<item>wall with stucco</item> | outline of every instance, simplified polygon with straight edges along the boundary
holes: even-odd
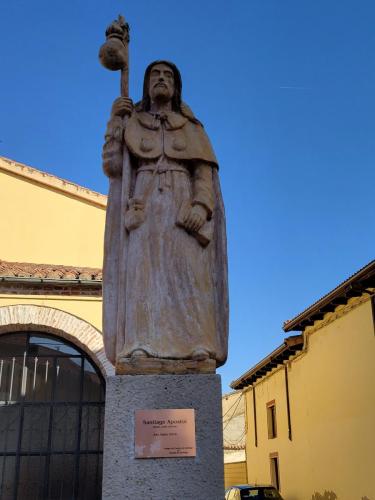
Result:
[[[82,296],[78,297],[72,296],[56,296],[50,295],[46,296],[40,295],[0,295],[0,307],[5,306],[21,304],[24,305],[34,305],[48,307],[64,311],[89,323],[97,329],[101,331],[102,327],[102,301],[101,297],[86,297]]]
[[[253,398],[251,389],[246,391],[247,420],[247,465],[249,482],[270,482],[269,453],[277,452],[279,456],[281,491],[285,500],[359,500],[375,498],[375,478],[373,472],[373,455],[375,447],[375,372],[374,368],[375,340],[371,302],[366,294],[360,298],[350,300],[347,306],[339,306],[334,313],[327,314],[324,319],[306,330],[306,351],[288,363],[292,440],[288,439],[284,368],[277,369],[255,385],[258,431],[258,447],[254,443]],[[266,401],[276,400],[278,438],[268,439],[266,412]]]
[[[101,268],[102,263],[106,197],[82,187],[19,163],[0,157],[0,199],[1,207],[0,228],[0,260],[15,262],[62,265],[76,267],[92,267]],[[35,329],[41,328],[45,331],[61,335],[82,347],[82,341],[91,346],[86,352],[95,356],[104,356],[101,332],[102,324],[102,298],[91,293],[89,286],[87,294],[83,289],[77,290],[60,287],[57,295],[43,295],[43,284],[37,285],[41,288],[35,296],[19,284],[10,294],[11,285],[0,290],[0,307],[5,323],[0,325],[2,334],[7,331],[6,317],[9,310],[17,316],[10,321],[10,331],[16,331],[18,320],[20,330],[25,329],[24,316],[37,317],[36,311],[44,311],[43,316],[47,319],[49,310],[51,323],[39,325],[36,321]],[[74,331],[79,325],[81,329],[81,338],[75,337]],[[111,368],[106,366],[105,370],[111,373]],[[67,314],[60,315],[55,311],[60,311]],[[105,359],[102,364],[107,365]],[[61,323],[55,326],[56,321]]]
[[[245,397],[241,391],[236,391],[222,396],[223,433],[224,457],[224,478],[225,488],[237,484],[243,484],[247,482],[246,467],[245,444]]]
[[[274,369],[271,375],[263,379],[255,385],[256,429],[257,431],[255,435],[254,414],[253,395],[251,390],[246,391],[247,438],[246,441],[246,455],[248,458],[248,476],[249,482],[257,484],[268,484],[271,482],[270,475],[269,454],[278,452],[281,460],[281,456],[287,451],[289,452],[290,444],[288,437],[288,427],[285,384],[284,366]],[[275,401],[276,411],[277,433],[277,437],[273,439],[268,439],[267,410],[267,403],[274,400]],[[284,476],[283,471],[281,471],[281,488],[283,488]],[[257,438],[257,446],[254,445]],[[279,467],[283,468],[282,462]]]
[[[59,190],[50,181],[50,185],[38,183],[44,179],[41,173],[34,174],[35,180],[30,179],[7,170],[2,169],[0,163],[0,195],[2,214],[0,221],[0,232],[1,236],[0,251],[0,259],[11,261],[53,264],[62,264],[75,266],[102,267],[102,259],[105,213],[105,206],[99,206],[94,202],[96,196],[91,203],[89,194],[86,199],[78,197],[80,193],[87,193],[83,188],[77,187],[76,191],[78,196],[74,196],[69,191],[63,192],[64,185],[63,181],[55,183]]]

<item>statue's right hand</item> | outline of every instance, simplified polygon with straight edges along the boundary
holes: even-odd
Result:
[[[122,117],[131,115],[133,111],[133,100],[127,97],[118,97],[113,103],[111,112],[111,116],[118,116]]]

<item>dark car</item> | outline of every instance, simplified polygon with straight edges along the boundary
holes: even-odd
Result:
[[[255,485],[235,485],[237,486],[232,486],[226,490],[225,495],[225,500],[261,500],[268,499],[283,500],[280,494],[276,488],[272,486],[268,485],[257,486]]]

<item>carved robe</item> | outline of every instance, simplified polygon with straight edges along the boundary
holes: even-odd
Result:
[[[228,305],[226,242],[223,205],[217,172],[217,162],[209,141],[201,124],[196,120],[187,106],[183,104],[182,113],[169,112],[161,116],[135,110],[126,125],[124,139],[131,156],[130,171],[114,179],[108,202],[106,225],[103,298],[104,302],[104,339],[107,357],[114,363],[120,357],[130,357],[135,350],[142,349],[151,357],[175,359],[192,359],[196,350],[204,350],[220,365],[225,362],[227,353]],[[209,243],[203,246],[196,237],[176,223],[183,203],[204,205],[211,230]],[[124,199],[141,200],[144,206],[140,223],[128,231],[125,227],[129,206],[124,206]]]

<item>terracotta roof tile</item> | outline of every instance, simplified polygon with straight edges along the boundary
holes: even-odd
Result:
[[[24,263],[16,262],[11,262],[0,260],[0,277],[32,278],[37,279],[73,280],[98,281],[102,281],[102,270],[98,268],[79,267],[71,266],[47,264]]]
[[[229,444],[225,444],[225,441],[223,446],[224,450],[239,450],[237,451],[244,450],[245,448],[245,444],[239,444],[233,445]]]

